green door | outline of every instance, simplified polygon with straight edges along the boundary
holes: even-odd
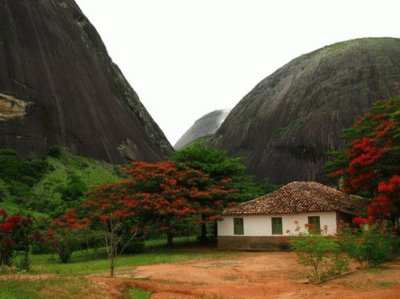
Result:
[[[320,222],[320,217],[318,216],[309,216],[308,219],[308,223],[312,225],[313,226],[309,229],[310,233],[315,234],[319,234],[321,233]]]
[[[272,235],[282,235],[282,218],[278,217],[273,217],[272,220]]]

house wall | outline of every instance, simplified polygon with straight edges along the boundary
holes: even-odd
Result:
[[[320,225],[322,230],[327,225],[327,234],[335,234],[337,227],[337,217],[336,212],[320,212],[316,213],[310,213],[279,215],[265,215],[223,216],[223,219],[218,222],[218,247],[221,249],[251,249],[255,250],[270,249],[281,249],[286,246],[283,236],[289,236],[298,235],[299,231],[305,233],[306,230],[304,225],[308,223],[308,216],[320,216]],[[272,235],[272,217],[282,217],[282,235]],[[234,235],[234,227],[233,218],[243,218],[244,235]],[[298,221],[298,230],[296,230],[297,226],[295,221]]]

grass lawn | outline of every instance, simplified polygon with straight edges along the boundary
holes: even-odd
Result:
[[[120,269],[142,265],[162,263],[178,262],[192,259],[208,257],[218,257],[228,254],[223,252],[213,251],[198,252],[191,250],[184,250],[181,244],[188,244],[192,245],[195,241],[194,237],[183,237],[174,239],[177,248],[165,248],[165,240],[154,240],[146,241],[145,246],[145,252],[136,254],[124,255],[118,258],[116,270]],[[45,254],[39,255],[31,255],[32,267],[31,274],[49,273],[73,275],[78,274],[87,274],[107,272],[109,266],[105,248],[99,248],[96,259],[95,260],[93,250],[74,252],[70,262],[66,264],[61,263],[56,255]]]
[[[86,274],[91,274],[98,273],[108,275],[108,261],[105,248],[98,249],[98,258],[94,259],[92,250],[75,252],[72,256],[71,262],[66,264],[61,263],[56,255],[53,256],[49,254],[31,255],[31,263],[32,269],[29,273],[35,275],[24,277],[23,275],[15,279],[1,280],[0,274],[0,299],[5,298],[15,299],[24,298],[84,298],[89,295],[98,298],[103,298],[107,297],[94,287],[85,277]],[[118,270],[126,268],[149,264],[178,262],[202,258],[216,258],[234,254],[210,250],[197,250],[192,248],[195,241],[194,237],[189,238],[185,237],[175,239],[176,248],[165,248],[165,240],[150,240],[145,243],[145,252],[136,254],[126,255],[119,257],[117,261],[116,273],[118,276]],[[132,298],[149,298],[150,294],[144,290],[134,288],[129,291]],[[37,274],[38,279],[28,279],[36,276]],[[48,278],[44,275],[50,274]]]
[[[129,292],[131,298],[138,299],[146,299],[150,298],[152,292],[137,288],[131,288]]]
[[[52,298],[84,298],[90,296],[101,298],[105,298],[105,294],[91,286],[89,281],[83,277],[61,277],[36,280],[14,280],[0,281],[0,298],[15,299],[23,299],[27,298],[31,299]]]

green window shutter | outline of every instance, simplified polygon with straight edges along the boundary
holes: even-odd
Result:
[[[244,233],[244,227],[243,218],[234,218],[234,234],[237,235],[243,235]]]
[[[320,216],[309,216],[308,219],[308,223],[313,225],[312,226],[310,229],[310,232],[314,234],[319,234],[321,233],[320,220]]]
[[[282,227],[282,218],[280,218],[276,217],[272,218],[272,234],[275,235],[282,235],[283,232]]]

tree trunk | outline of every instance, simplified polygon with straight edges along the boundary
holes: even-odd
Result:
[[[205,215],[200,216],[202,217],[201,229],[200,234],[200,241],[202,242],[206,241],[207,237],[207,230],[205,218],[206,218]]]
[[[114,277],[114,267],[115,269],[114,259],[112,258],[110,262],[110,277]]]
[[[216,220],[213,224],[213,237],[216,238],[218,237],[218,227],[217,222]]]
[[[169,231],[167,233],[167,247],[169,247],[169,248],[173,246],[173,233]]]

